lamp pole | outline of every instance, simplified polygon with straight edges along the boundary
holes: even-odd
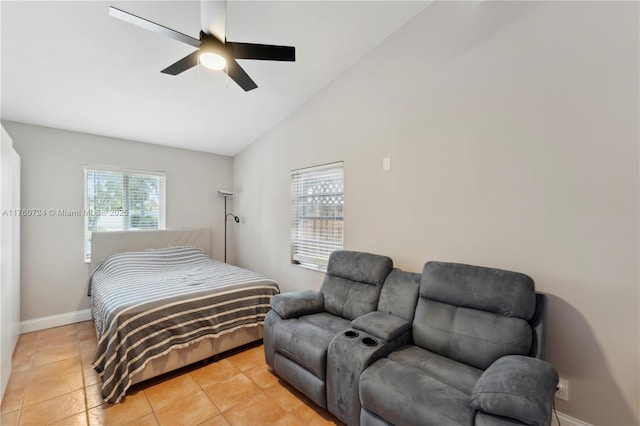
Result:
[[[233,217],[235,222],[239,224],[239,217],[227,212],[227,198],[233,196],[233,192],[220,190],[217,192],[224,197],[224,216],[225,220],[224,229],[224,262],[227,263],[227,220],[229,216]]]
[[[224,237],[224,261],[226,264],[227,260],[227,220],[228,216],[227,211],[227,195],[224,195],[224,210],[225,216]]]

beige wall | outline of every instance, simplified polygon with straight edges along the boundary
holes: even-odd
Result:
[[[285,291],[319,287],[323,274],[290,266],[290,170],[340,160],[345,161],[345,248],[389,254],[399,268],[419,272],[426,260],[444,260],[491,266],[525,272],[535,278],[537,289],[550,295],[548,358],[570,382],[570,402],[556,401],[559,411],[594,424],[627,425],[639,423],[639,257],[638,4],[598,2],[436,2],[378,48],[233,160],[237,211],[244,219],[237,232],[236,253],[238,263],[274,277]],[[392,171],[382,172],[382,157],[391,156]]]
[[[96,164],[166,172],[167,196],[166,228],[210,227],[214,236],[213,253],[215,259],[223,260],[224,211],[223,198],[217,195],[217,189],[232,188],[232,159],[228,157],[158,146],[135,142],[6,121],[2,123],[13,139],[15,148],[22,158],[22,207],[45,209],[84,209],[83,165]],[[22,217],[22,293],[21,312],[23,321],[88,309],[90,300],[87,296],[88,264],[84,264],[83,217]]]

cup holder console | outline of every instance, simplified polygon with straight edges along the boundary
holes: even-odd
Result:
[[[379,342],[375,339],[370,337],[365,337],[361,339],[361,341],[365,346],[376,346]],[[358,331],[354,330],[348,330],[343,333],[344,337],[351,338],[355,338],[359,337],[360,333]]]
[[[362,343],[367,346],[375,346],[379,343],[376,340],[370,337],[365,337],[362,339]]]

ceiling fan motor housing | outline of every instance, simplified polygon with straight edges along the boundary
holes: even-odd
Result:
[[[225,44],[216,37],[206,33],[200,30],[200,38],[201,42],[200,49],[201,52],[209,52],[218,54],[222,56],[228,60],[229,58]]]

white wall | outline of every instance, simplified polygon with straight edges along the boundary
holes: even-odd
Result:
[[[555,401],[560,411],[592,424],[629,425],[640,423],[639,363],[640,305],[638,261],[639,257],[638,2],[436,2],[282,123],[233,159],[237,212],[244,220],[237,232],[236,255],[238,263],[274,277],[285,291],[319,287],[323,274],[290,266],[290,170],[340,160],[345,162],[345,248],[390,255],[398,268],[419,272],[426,260],[455,261],[521,271],[535,278],[537,289],[550,295],[548,359],[570,383],[570,401]],[[382,172],[382,157],[391,156],[392,171]]]
[[[6,121],[2,122],[13,139],[15,148],[22,158],[22,208],[43,209],[84,209],[84,164],[97,164],[166,172],[167,228],[210,227],[213,231],[213,257],[222,261],[224,249],[224,199],[217,194],[218,189],[232,188],[232,158],[153,145]],[[46,318],[49,324],[53,321],[49,316],[61,316],[66,320],[78,317],[64,314],[89,309],[89,299],[86,295],[89,271],[84,261],[84,217],[47,217],[22,217],[22,320],[37,328],[40,319]]]
[[[1,401],[8,383],[12,368],[12,355],[18,340],[20,329],[20,217],[15,213],[20,207],[20,158],[15,150],[11,139],[3,127],[0,127],[0,138],[1,142],[0,157],[0,223],[0,350],[0,401]]]

